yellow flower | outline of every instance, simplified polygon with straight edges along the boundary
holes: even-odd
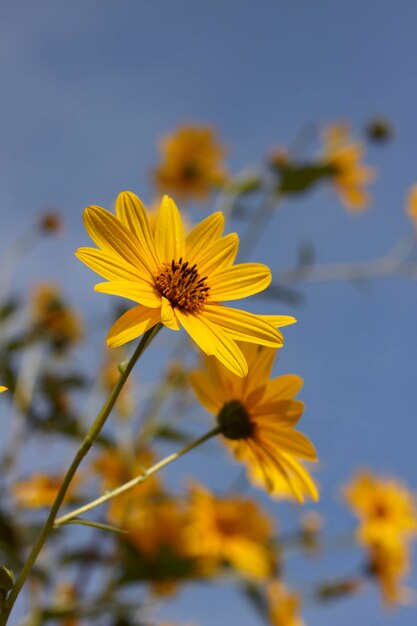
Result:
[[[1,393],[7,390],[8,388],[4,386],[0,386],[0,393]]]
[[[344,125],[340,124],[328,127],[324,134],[324,161],[332,170],[332,180],[340,196],[342,202],[349,210],[356,211],[364,210],[369,203],[370,197],[363,187],[374,179],[375,173],[373,169],[362,164],[363,148],[361,144],[350,140],[348,130]]]
[[[135,453],[133,460],[121,450],[109,448],[97,456],[92,463],[92,468],[100,477],[103,491],[111,490],[123,484],[140,475],[155,462],[155,457],[152,451],[148,450]],[[162,482],[159,476],[153,475],[142,483],[111,500],[107,513],[107,517],[110,523],[123,526],[133,505],[138,502],[140,507],[146,500],[162,493]]]
[[[275,567],[275,556],[272,549],[273,530],[271,521],[257,506],[255,502],[248,499],[233,497],[222,498],[216,497],[206,489],[198,485],[194,485],[191,491],[188,536],[189,547],[192,554],[206,562],[207,568],[214,570],[224,561],[250,578],[261,579],[271,576]]]
[[[51,506],[54,501],[62,482],[62,476],[52,476],[42,473],[36,473],[26,480],[15,483],[12,487],[12,492],[19,505],[24,508],[39,508]],[[80,482],[76,480],[71,485],[66,495],[66,501],[73,499],[75,490]]]
[[[116,216],[100,207],[91,206],[84,211],[84,221],[87,231],[99,248],[80,248],[76,254],[80,260],[109,281],[95,285],[96,291],[124,297],[139,303],[117,320],[110,330],[107,341],[109,346],[116,347],[136,338],[160,322],[172,330],[179,330],[182,325],[204,353],[214,355],[227,367],[240,376],[247,374],[247,363],[235,340],[242,340],[275,347],[282,346],[283,336],[273,327],[293,322],[294,318],[286,317],[276,318],[264,317],[224,306],[218,302],[246,297],[265,289],[271,281],[271,272],[267,266],[253,263],[233,265],[238,250],[238,236],[233,233],[222,237],[224,218],[221,213],[215,213],[204,220],[185,237],[180,214],[174,202],[166,196],[162,200],[154,237],[150,231],[146,212],[138,197],[129,192],[122,192],[116,200]]]
[[[217,420],[228,445],[238,460],[244,462],[248,468],[249,477],[256,485],[264,487],[272,494],[279,497],[293,496],[302,503],[307,495],[316,501],[318,497],[317,488],[300,460],[316,461],[315,449],[309,440],[294,428],[302,414],[304,406],[302,402],[293,399],[302,385],[302,379],[294,375],[286,375],[268,381],[272,370],[275,353],[274,349],[257,347],[251,344],[242,344],[242,349],[248,362],[249,372],[246,377],[240,378],[231,372],[215,359],[205,358],[205,371],[199,371],[191,374],[191,382],[198,398],[208,411],[217,416]]]
[[[124,538],[128,545],[129,553],[133,568],[138,567],[142,573],[143,579],[150,583],[154,592],[164,596],[173,594],[177,589],[178,583],[190,577],[195,577],[196,571],[195,559],[189,554],[188,545],[185,534],[186,524],[186,510],[162,493],[158,495],[138,498],[130,501],[130,505],[125,511],[125,517],[121,527],[128,532]]]
[[[417,225],[417,184],[412,186],[409,192],[407,200],[406,211],[408,215],[413,222],[416,227]]]
[[[268,587],[267,591],[268,601],[269,616],[272,626],[304,626],[305,622],[301,618],[299,614],[301,605],[300,599],[298,594],[294,592],[290,592],[280,581],[273,581]]]
[[[213,189],[222,184],[227,176],[223,164],[225,151],[218,141],[213,129],[209,127],[189,126],[183,126],[178,128],[175,133],[164,138],[160,145],[163,161],[154,173],[155,182],[160,189],[169,191],[181,198],[195,198],[199,200],[205,199]]]
[[[368,471],[361,471],[345,489],[345,495],[348,503],[360,520],[360,525],[358,533],[358,540],[365,545],[370,545],[375,541],[395,539],[399,537],[405,537],[417,534],[417,513],[415,497],[406,487],[394,480],[386,480],[375,477]]]
[[[32,295],[32,312],[35,325],[37,330],[46,334],[56,348],[64,348],[79,341],[82,336],[82,326],[80,318],[76,312],[65,303],[60,292],[59,288],[51,284],[46,283],[37,285]]]

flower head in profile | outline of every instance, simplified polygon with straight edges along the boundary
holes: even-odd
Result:
[[[225,562],[250,578],[257,579],[264,579],[270,577],[273,573],[276,565],[274,553],[272,549],[273,529],[272,523],[265,513],[261,511],[254,501],[238,497],[231,497],[223,498],[217,497],[207,489],[195,484],[192,488],[191,493],[189,511],[188,541],[190,552],[207,563],[205,567],[214,569]]]
[[[303,412],[303,402],[293,399],[302,386],[302,379],[295,375],[286,375],[270,380],[276,350],[248,344],[242,344],[241,347],[248,363],[249,371],[245,377],[238,377],[215,359],[209,357],[205,358],[205,369],[191,374],[191,383],[198,398],[205,408],[216,416],[227,445],[237,459],[246,465],[250,480],[257,485],[267,489],[270,494],[283,498],[294,498],[302,503],[307,495],[314,500],[318,500],[318,491],[302,460],[316,461],[316,453],[311,441],[294,429]]]
[[[369,545],[375,541],[388,540],[391,536],[394,540],[398,537],[410,537],[417,534],[417,510],[415,496],[405,486],[394,480],[378,478],[368,471],[360,471],[345,489],[345,496],[348,503],[354,512],[359,518],[360,522],[358,537],[362,544]]]
[[[363,146],[357,141],[350,141],[348,129],[343,124],[336,124],[327,128],[324,133],[324,152],[323,159],[326,165],[331,168],[331,178],[343,204],[351,211],[356,212],[365,210],[370,200],[369,194],[364,187],[375,178],[375,171],[362,163],[363,153]]]
[[[274,626],[304,626],[305,622],[300,617],[301,600],[298,594],[288,590],[282,582],[277,580],[269,583],[267,590],[268,608],[270,623]]]
[[[219,142],[214,131],[211,127],[199,126],[181,126],[172,134],[165,137],[160,144],[160,149],[162,156],[162,162],[159,167],[155,169],[154,175],[156,184],[161,190],[165,190],[181,198],[193,198],[199,200],[205,200],[212,190],[222,184],[227,176],[223,163],[225,151]]]
[[[411,187],[408,193],[407,201],[406,206],[406,212],[409,217],[413,223],[416,228],[417,226],[417,184]]]
[[[240,340],[275,347],[283,346],[283,337],[275,327],[294,322],[294,318],[261,316],[224,306],[220,302],[243,298],[265,289],[271,281],[271,272],[266,265],[250,263],[234,265],[239,241],[235,233],[223,236],[224,218],[221,213],[214,213],[199,224],[186,236],[180,214],[174,202],[166,196],[162,199],[154,234],[150,230],[146,212],[138,197],[129,192],[122,192],[116,200],[116,216],[100,207],[92,206],[84,211],[84,221],[87,231],[99,248],[80,248],[76,254],[78,258],[108,281],[95,286],[96,291],[116,295],[132,300],[138,304],[119,318],[110,330],[107,341],[109,346],[116,347],[131,341],[160,322],[172,330],[179,330],[182,326],[205,354],[213,355],[240,377],[247,373],[246,359],[235,340]]]

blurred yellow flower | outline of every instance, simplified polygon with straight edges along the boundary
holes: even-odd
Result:
[[[215,496],[207,489],[195,484],[191,489],[189,516],[188,537],[189,548],[192,554],[206,562],[208,569],[215,569],[224,562],[230,565],[248,577],[258,579],[269,578],[273,574],[276,564],[276,559],[272,548],[273,526],[271,521],[264,512],[260,510],[255,502],[251,500],[235,497],[220,498]]]
[[[160,322],[172,330],[179,330],[182,325],[204,353],[213,355],[240,377],[247,373],[246,360],[235,340],[242,340],[279,348],[283,343],[282,335],[273,327],[268,318],[224,306],[218,302],[247,297],[265,289],[271,281],[271,272],[266,265],[247,263],[233,266],[238,247],[238,236],[233,233],[222,237],[224,218],[221,213],[215,213],[204,220],[185,237],[181,216],[174,202],[166,196],[162,199],[154,237],[150,230],[146,211],[138,197],[129,192],[122,192],[116,200],[116,216],[100,207],[91,206],[84,211],[84,221],[87,231],[99,248],[81,248],[76,253],[78,258],[109,281],[95,285],[96,291],[123,297],[140,303],[120,317],[110,329],[107,341],[109,346],[116,347],[136,338]],[[293,317],[282,317],[281,325],[294,321]]]
[[[219,142],[213,129],[209,127],[191,126],[181,126],[174,133],[165,137],[160,144],[160,149],[162,156],[162,163],[154,172],[155,183],[160,189],[172,193],[182,199],[193,198],[204,201],[213,189],[222,185],[226,178],[226,171],[223,164],[225,151]]]
[[[381,588],[385,602],[391,604],[405,601],[406,593],[401,584],[409,569],[408,558],[409,549],[408,541],[417,534],[417,511],[415,497],[405,486],[391,479],[383,479],[376,477],[370,471],[361,471],[345,489],[345,496],[348,503],[360,521],[357,533],[358,541],[369,550],[369,573],[375,577]]]
[[[4,386],[0,386],[0,393],[1,393],[7,390],[8,388]]]
[[[324,132],[324,151],[323,160],[332,170],[332,180],[343,204],[350,210],[356,212],[364,210],[370,202],[370,197],[364,186],[375,179],[375,172],[372,168],[362,164],[363,147],[358,141],[354,142],[349,139],[349,133],[347,127],[342,124],[335,124],[327,128]]]
[[[32,294],[32,315],[36,330],[48,337],[56,348],[64,348],[79,341],[83,333],[81,320],[79,315],[65,303],[58,287],[52,284],[46,283],[37,285]]]
[[[358,540],[365,545],[369,545],[376,541],[386,541],[392,538],[411,536],[417,534],[417,512],[415,496],[403,485],[394,480],[377,478],[370,471],[361,471],[345,489],[345,496],[349,505],[359,518],[360,522],[358,533]]]
[[[417,225],[417,184],[411,187],[408,194],[407,202],[406,207],[406,211],[408,215],[416,227]]]
[[[304,626],[305,622],[301,619],[300,614],[301,602],[298,594],[290,591],[279,581],[274,581],[268,585],[267,591],[269,616],[272,626]]]
[[[93,471],[98,474],[101,480],[101,487],[103,491],[111,490],[144,473],[144,471],[155,463],[155,457],[152,451],[146,450],[135,453],[134,458],[132,458],[122,450],[110,448],[97,455],[91,466]],[[123,526],[126,521],[132,504],[137,503],[141,506],[149,498],[162,494],[162,482],[160,477],[155,474],[142,483],[120,495],[110,501],[107,516],[110,523]]]
[[[51,506],[54,501],[63,480],[63,476],[53,476],[43,473],[35,473],[26,480],[16,482],[11,488],[13,494],[17,501],[18,505],[24,508],[41,508]],[[71,484],[66,494],[65,501],[67,502],[73,500],[75,491],[80,482],[76,478]]]
[[[241,348],[248,363],[249,372],[243,379],[235,375],[215,359],[207,357],[205,361],[205,370],[191,374],[191,383],[199,400],[207,410],[216,416],[227,444],[237,459],[247,465],[249,477],[256,485],[261,486],[277,497],[294,497],[302,503],[307,495],[314,500],[318,499],[317,487],[300,460],[317,461],[316,452],[311,442],[294,428],[303,413],[304,404],[294,398],[302,386],[303,380],[295,375],[286,375],[270,380],[276,350],[269,348],[261,348],[252,344],[242,344]]]

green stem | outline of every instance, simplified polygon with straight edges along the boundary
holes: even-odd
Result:
[[[148,469],[142,474],[134,478],[128,482],[112,490],[108,491],[98,498],[84,505],[61,517],[56,520],[54,526],[58,527],[102,504],[144,482],[151,476],[165,467],[185,454],[221,432],[221,428],[218,426],[176,452],[166,457]]]
[[[65,497],[66,493],[77,470],[83,459],[89,451],[104,425],[124,385],[137,361],[151,341],[163,326],[159,323],[145,333],[112,392],[94,421],[76,454],[67,472],[44,525],[36,542],[8,597],[4,608],[0,616],[0,626],[6,626],[11,611],[18,596],[31,571],[46,540],[53,529],[56,516]]]

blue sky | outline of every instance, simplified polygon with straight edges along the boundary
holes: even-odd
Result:
[[[0,8],[0,75],[1,79],[0,210],[2,221],[2,246],[29,227],[42,207],[59,206],[67,224],[65,236],[32,253],[17,277],[22,289],[41,279],[57,280],[88,316],[94,314],[109,301],[92,291],[94,276],[73,257],[73,249],[88,242],[81,223],[81,210],[90,203],[111,206],[118,191],[131,188],[146,201],[153,199],[149,173],[158,158],[156,140],[182,122],[213,123],[228,148],[230,169],[261,161],[271,146],[289,144],[306,123],[320,125],[341,119],[349,121],[359,133],[371,116],[382,115],[393,120],[395,136],[388,146],[368,149],[367,160],[379,170],[372,209],[362,216],[348,216],[333,193],[323,189],[288,202],[251,256],[278,271],[293,264],[299,242],[310,241],[316,246],[319,263],[368,260],[384,254],[397,239],[412,231],[403,211],[406,191],[417,179],[417,39],[415,32],[417,5],[412,1],[293,2],[229,0],[225,2],[165,1],[8,0]],[[256,306],[296,314],[300,323],[286,332],[287,342],[276,372],[294,371],[306,379],[302,396],[308,405],[303,427],[317,445],[320,457],[321,510],[326,515],[329,532],[347,529],[352,523],[340,501],[338,486],[348,479],[355,467],[364,465],[400,477],[417,490],[415,389],[416,321],[417,289],[414,282],[392,279],[373,283],[365,294],[348,283],[305,286],[306,304],[298,309],[259,298]],[[165,616],[180,620],[193,620],[205,626],[226,621],[233,626],[257,626],[256,617],[228,591],[198,590],[186,593],[165,608]],[[305,607],[305,619],[310,626],[345,625],[356,619],[371,626],[388,623],[404,626],[415,624],[415,609],[406,608],[389,615],[382,614],[375,594],[366,594],[358,600],[345,601],[328,608]],[[355,566],[355,556],[338,555],[317,570],[296,561],[288,565],[292,582],[314,580],[317,572],[339,575]],[[222,474],[201,458],[194,468],[221,485]],[[179,480],[188,467],[177,469]],[[272,509],[280,517],[280,506]]]

